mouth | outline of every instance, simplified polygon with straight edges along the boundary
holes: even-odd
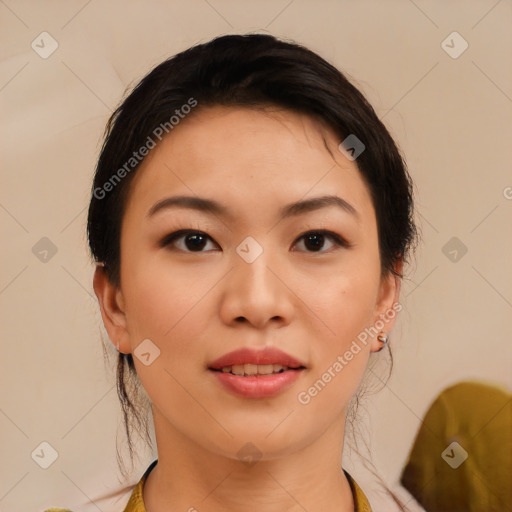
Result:
[[[251,364],[247,363],[228,366],[224,366],[221,368],[208,368],[211,372],[212,377],[221,385],[224,390],[235,396],[245,399],[269,399],[277,396],[292,386],[298,381],[306,370],[305,366],[290,367],[279,364]]]
[[[270,398],[278,395],[295,384],[302,376],[306,370],[306,366],[299,360],[274,346],[268,346],[263,348],[244,347],[226,354],[210,363],[207,367],[211,374],[222,387],[231,394],[248,399]]]
[[[209,368],[210,371],[225,373],[241,377],[262,377],[270,375],[280,374],[289,371],[295,371],[305,369],[305,366],[290,367],[279,364],[266,364],[262,365],[250,364],[239,365],[225,366],[221,368]]]
[[[256,349],[251,347],[244,347],[226,354],[208,364],[208,368],[215,371],[219,371],[240,376],[249,375],[267,375],[284,371],[301,369],[305,368],[303,362],[273,346],[268,346],[260,349]]]

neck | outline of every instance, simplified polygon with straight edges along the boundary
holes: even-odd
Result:
[[[147,478],[144,488],[144,501],[148,512],[167,512],[177,510],[192,512],[235,512],[249,508],[261,512],[276,512],[284,510],[292,512],[353,512],[354,508],[351,488],[341,468],[345,417],[341,417],[319,438],[310,443],[298,448],[289,447],[285,453],[267,456],[258,451],[252,462],[240,460],[220,453],[215,447],[205,448],[179,432],[154,408],[153,413],[158,451],[158,462]],[[244,446],[245,440],[234,444]]]

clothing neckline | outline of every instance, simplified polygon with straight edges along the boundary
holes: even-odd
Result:
[[[139,481],[134,488],[129,500],[123,512],[146,512],[143,497],[144,486],[147,478],[158,462],[156,458],[148,467]],[[368,500],[362,490],[348,472],[343,469],[343,471],[349,483],[351,489],[354,502],[354,512],[372,512],[372,510]]]

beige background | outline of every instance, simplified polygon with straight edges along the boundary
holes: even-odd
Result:
[[[460,379],[477,378],[512,388],[512,287],[511,256],[512,178],[512,4],[510,0],[452,1],[401,0],[347,1],[268,0],[264,1],[207,0],[173,1],[46,1],[0,0],[0,97],[2,110],[0,216],[2,230],[0,400],[0,511],[9,512],[39,511],[53,504],[85,512],[122,510],[132,488],[119,486],[115,456],[115,439],[120,417],[113,376],[102,360],[100,320],[91,284],[92,268],[86,251],[85,224],[91,179],[105,122],[125,91],[161,60],[191,45],[222,34],[264,31],[304,43],[346,72],[365,93],[403,149],[417,188],[417,217],[424,239],[402,291],[403,312],[392,334],[396,365],[389,384],[368,402],[366,415],[374,462],[389,485],[394,488],[423,415],[438,392]],[[394,510],[378,493],[358,459],[347,455],[345,464],[379,510]],[[45,471],[30,456],[44,440],[58,452],[58,459]],[[467,50],[454,60],[440,44],[455,30],[470,44]],[[58,43],[58,49],[44,60],[30,46],[46,30]],[[43,237],[49,238],[58,250],[45,264],[31,250]],[[455,236],[469,249],[459,261],[451,262],[442,249]],[[131,480],[134,485],[155,455],[142,451]]]

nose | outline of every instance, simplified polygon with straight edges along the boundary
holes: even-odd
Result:
[[[279,327],[285,326],[291,321],[294,310],[294,295],[291,286],[289,273],[284,272],[270,252],[265,250],[250,264],[237,254],[233,259],[233,267],[224,280],[224,287],[221,300],[220,312],[221,318],[225,324],[232,325],[245,322],[259,329],[265,328],[269,324],[274,324]]]

